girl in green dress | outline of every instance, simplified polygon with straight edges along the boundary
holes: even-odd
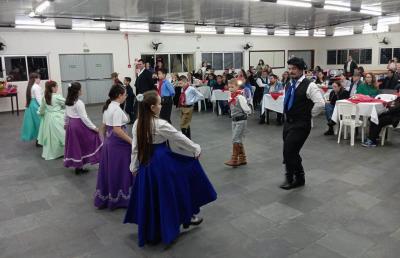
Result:
[[[38,141],[43,147],[42,157],[46,160],[50,160],[58,158],[64,155],[65,135],[64,123],[65,107],[65,99],[60,95],[56,93],[58,90],[58,84],[54,81],[48,81],[45,85],[45,93],[40,106],[39,113],[41,117],[41,121],[39,130]]]

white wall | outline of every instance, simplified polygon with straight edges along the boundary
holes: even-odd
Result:
[[[60,72],[59,54],[72,54],[83,53],[83,45],[86,43],[91,53],[112,53],[114,61],[114,70],[120,73],[120,77],[128,76],[134,77],[133,63],[131,68],[128,68],[128,62],[127,43],[122,33],[118,32],[85,33],[68,31],[69,32],[50,31],[40,32],[7,30],[0,30],[1,37],[5,40],[7,47],[6,51],[0,54],[1,55],[48,55],[50,79],[61,82]],[[157,34],[150,33],[146,34],[130,34],[129,36],[131,63],[142,53],[152,53],[151,41],[158,39],[163,43],[160,47],[157,53],[169,53],[173,52],[182,53],[195,53],[195,68],[198,69],[201,65],[201,53],[211,51],[243,51],[243,45],[247,42],[252,42],[254,46],[252,50],[275,50],[304,49],[306,45],[308,50],[316,47],[314,40],[306,38],[266,37],[234,36],[215,35],[203,36],[199,37],[196,35],[179,35]],[[18,87],[20,108],[23,108],[25,101],[25,92],[27,82],[17,82]],[[11,110],[10,99],[0,99],[0,112]],[[248,67],[249,58],[247,52],[244,53],[244,67]],[[278,68],[275,72],[279,75],[285,70]]]
[[[243,45],[247,42],[252,42],[254,47],[250,50],[286,50],[286,59],[288,50],[298,50],[315,49],[315,65],[319,65],[325,68],[341,68],[341,66],[326,66],[326,50],[330,49],[351,48],[358,47],[362,48],[367,47],[373,47],[373,64],[365,67],[367,69],[385,69],[385,65],[378,65],[379,47],[378,41],[384,36],[388,36],[391,42],[390,47],[400,47],[400,33],[380,34],[379,39],[374,35],[360,35],[344,37],[326,38],[275,37],[236,36],[214,35],[204,35],[200,37],[196,35],[173,35],[154,33],[145,34],[130,34],[129,37],[131,62],[133,63],[135,58],[140,57],[140,53],[152,53],[151,42],[156,39],[163,43],[157,53],[195,53],[195,69],[201,67],[201,53],[210,51],[243,51]],[[50,78],[60,83],[60,73],[59,54],[74,54],[83,53],[83,46],[85,42],[91,53],[112,53],[114,61],[114,70],[120,73],[121,78],[125,76],[134,77],[133,64],[132,68],[128,68],[127,43],[122,32],[112,32],[88,33],[68,31],[27,31],[4,29],[0,31],[1,37],[8,47],[0,55],[48,55]],[[18,87],[20,108],[24,107],[25,99],[26,82],[19,82]],[[0,101],[0,112],[11,110],[10,100],[3,97]],[[244,55],[244,67],[248,69],[249,55],[247,50]],[[275,73],[280,76],[285,69],[275,69]],[[264,60],[267,64],[269,60]]]

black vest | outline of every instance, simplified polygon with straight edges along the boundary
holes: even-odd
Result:
[[[311,81],[306,78],[305,78],[296,89],[295,92],[295,99],[293,105],[290,110],[286,112],[286,116],[294,120],[300,120],[307,121],[311,120],[312,116],[311,111],[314,105],[313,101],[310,99],[308,99],[306,93],[308,88]],[[290,89],[289,88],[288,86],[286,90]]]

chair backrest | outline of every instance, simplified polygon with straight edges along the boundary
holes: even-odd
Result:
[[[389,102],[394,100],[398,97],[396,95],[392,94],[380,94],[376,96],[375,99],[380,99],[386,102]]]
[[[215,97],[215,100],[229,100],[230,96],[230,92],[229,91],[215,90],[214,89],[213,93]]]
[[[355,120],[356,121],[360,120],[359,119],[359,110],[357,105],[352,103],[336,103],[338,110],[339,120],[342,121],[347,121],[347,122]]]
[[[197,87],[197,90],[202,93],[205,98],[207,99],[211,97],[211,87],[207,86],[200,86],[202,87]]]

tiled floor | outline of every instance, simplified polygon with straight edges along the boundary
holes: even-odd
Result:
[[[138,248],[136,226],[122,224],[124,210],[96,210],[92,203],[96,180],[97,168],[93,167],[88,175],[75,176],[72,170],[63,168],[62,160],[46,161],[41,159],[41,149],[35,147],[33,143],[22,143],[18,139],[22,116],[18,117],[0,113],[0,257],[111,257],[115,258],[126,257],[255,257],[303,257],[307,258],[318,257],[328,258],[339,257],[367,257],[372,258],[399,257],[400,247],[400,174],[399,166],[400,134],[395,131],[393,143],[370,150],[361,147],[358,141],[355,147],[350,147],[348,140],[338,145],[335,137],[324,137],[325,122],[322,116],[314,121],[315,126],[302,152],[307,179],[306,188],[286,192],[277,187],[283,178],[281,127],[274,125],[258,125],[255,117],[250,118],[246,143],[249,165],[234,170],[222,164],[230,156],[230,119],[207,112],[194,113],[192,128],[193,139],[203,147],[201,161],[219,194],[218,201],[203,208],[202,213],[205,221],[201,226],[182,233],[181,237],[170,247],[161,245]],[[91,118],[98,124],[101,116],[100,106],[90,106],[88,110]],[[178,126],[177,113],[174,109],[174,124]]]

